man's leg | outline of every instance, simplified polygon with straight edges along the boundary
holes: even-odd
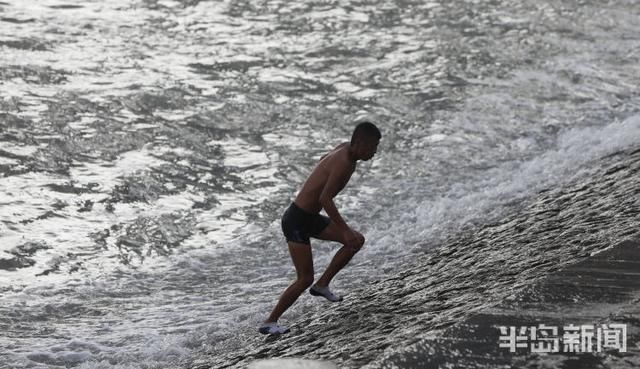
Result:
[[[313,262],[312,257],[311,246],[307,244],[288,241],[288,246],[290,254],[297,272],[297,279],[284,291],[269,317],[264,323],[276,322],[280,317],[297,299],[313,282],[314,278]]]
[[[354,249],[346,246],[341,233],[335,223],[331,222],[328,226],[317,235],[314,237],[319,239],[333,241],[342,243],[343,245],[334,256],[329,265],[321,277],[316,281],[315,286],[322,288],[327,287],[333,278],[342,268],[346,266],[351,259],[359,250],[364,242],[364,238],[360,233],[361,241],[358,246]]]

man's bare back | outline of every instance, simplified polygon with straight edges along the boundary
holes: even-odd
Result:
[[[320,201],[321,196],[333,171],[340,171],[342,174],[339,181],[334,188],[337,190],[334,196],[341,191],[349,180],[356,167],[356,163],[352,161],[349,156],[349,143],[346,142],[339,145],[331,151],[322,157],[305,182],[294,201],[298,206],[307,211],[313,213],[317,213],[322,209],[322,205]]]

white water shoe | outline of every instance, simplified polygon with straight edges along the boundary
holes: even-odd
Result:
[[[332,302],[336,302],[341,301],[343,300],[342,296],[336,295],[331,292],[328,287],[325,287],[321,288],[314,285],[314,286],[311,287],[309,291],[311,295],[316,296],[322,296],[326,298],[328,300]]]
[[[283,326],[278,325],[276,322],[267,322],[269,323],[264,323],[258,328],[259,333],[264,334],[269,334],[274,335],[287,333],[291,330],[290,329]]]

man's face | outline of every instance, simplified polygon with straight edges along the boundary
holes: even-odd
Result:
[[[376,152],[377,152],[377,148],[379,143],[379,140],[375,139],[370,139],[366,140],[363,140],[362,145],[362,159],[366,161],[372,159]]]

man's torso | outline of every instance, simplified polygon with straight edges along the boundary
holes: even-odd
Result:
[[[323,208],[319,201],[320,196],[328,179],[331,167],[336,165],[336,161],[347,161],[348,157],[349,143],[342,143],[327,154],[323,156],[305,182],[294,201],[302,209],[311,213],[317,213]],[[341,185],[338,192],[342,190],[348,181],[355,168],[355,163],[351,164],[350,173]]]

